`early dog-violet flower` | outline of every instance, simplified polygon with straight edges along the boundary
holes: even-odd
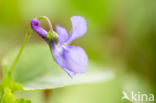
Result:
[[[71,16],[72,28],[72,29],[69,36],[67,30],[59,25],[56,25],[56,32],[53,31],[53,30],[50,32],[48,32],[45,30],[39,25],[40,23],[38,19],[32,19],[31,24],[32,29],[36,32],[44,39],[48,42],[51,48],[51,51],[53,55],[54,59],[59,66],[72,78],[74,75],[86,72],[86,68],[88,63],[88,58],[84,50],[81,48],[77,46],[68,46],[72,41],[82,36],[86,33],[87,29],[86,19],[80,16],[73,16],[72,18]]]

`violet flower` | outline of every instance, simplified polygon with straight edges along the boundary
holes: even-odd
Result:
[[[73,16],[72,18],[71,16],[72,28],[72,29],[69,36],[68,37],[68,33],[66,29],[58,25],[56,25],[56,32],[52,33],[53,37],[55,33],[58,36],[55,43],[55,40],[53,40],[57,37],[53,38],[50,38],[50,40],[51,48],[54,59],[59,66],[72,78],[74,75],[86,72],[86,67],[88,63],[88,58],[84,50],[81,48],[77,46],[68,46],[72,41],[82,36],[86,33],[87,29],[87,26],[86,21],[83,17],[79,16]],[[36,19],[32,19],[31,24],[32,29],[36,32],[44,39],[45,39],[47,42],[49,38],[48,36],[48,32],[41,27],[40,27],[39,23],[41,23]]]

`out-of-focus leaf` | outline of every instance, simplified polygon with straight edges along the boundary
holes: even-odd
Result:
[[[32,103],[45,103],[44,100],[44,98],[43,91],[18,91],[14,93],[16,99],[17,98],[23,98],[27,100],[31,100]]]
[[[74,86],[57,89],[56,89],[52,91],[50,101],[47,103],[132,103],[132,101],[125,100],[121,100],[121,99],[123,96],[122,92],[124,91],[129,95],[127,96],[131,96],[131,92],[137,93],[140,92],[140,94],[145,93],[151,93],[153,94],[154,92],[149,84],[147,84],[147,81],[144,81],[145,77],[141,77],[133,73],[127,73],[127,75],[123,69],[121,69],[117,71],[119,72],[117,74],[116,72],[116,77],[111,81],[106,82],[102,83],[97,83],[93,85],[88,85]],[[155,102],[150,102],[153,103]]]
[[[111,81],[98,83],[92,85],[86,84],[87,85],[74,86],[62,88],[53,90],[51,94],[51,97],[49,102],[47,103],[121,103],[122,91],[121,82],[122,81],[117,78],[115,78]]]
[[[4,92],[4,95],[1,99],[0,103],[31,103],[31,101],[27,100],[26,100],[22,98],[15,99],[10,89],[8,88],[6,88]]]
[[[12,94],[10,89],[6,88],[4,92],[4,96],[2,97],[0,102],[3,103],[14,103],[15,100],[14,99],[13,94]]]
[[[31,101],[23,99],[24,98],[19,98],[21,99],[17,99],[16,98],[15,103],[31,103]]]
[[[52,58],[48,45],[31,45],[27,47],[26,47],[14,71],[13,76],[15,81],[22,84],[24,88],[24,90],[28,90],[45,89],[49,89],[62,87],[70,85],[86,83],[90,83],[95,82],[105,81],[113,78],[113,76],[114,76],[112,71],[103,71],[102,72],[101,67],[96,66],[93,62],[89,62],[88,68],[87,69],[87,73],[75,76],[74,79],[71,79],[55,62]],[[16,49],[16,50],[11,52],[3,59],[3,63],[9,65],[10,67],[10,64],[17,54],[17,51],[20,49]]]

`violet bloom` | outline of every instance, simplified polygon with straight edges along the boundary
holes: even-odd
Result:
[[[58,34],[57,42],[55,42],[55,40],[51,38],[50,40],[52,53],[54,58],[54,59],[57,63],[71,78],[75,75],[77,74],[86,72],[86,67],[88,63],[88,58],[84,50],[81,48],[77,46],[68,46],[72,41],[82,36],[86,33],[87,29],[87,26],[86,21],[83,17],[79,16],[73,16],[72,18],[71,16],[72,28],[72,29],[69,36],[68,37],[68,33],[66,29],[58,25],[56,25],[56,33],[55,32],[51,34],[53,35],[54,33],[56,34]],[[32,29],[36,32],[44,39],[47,41],[48,33],[48,32],[41,27],[40,27],[39,23],[41,23],[36,19],[32,19],[31,24]]]

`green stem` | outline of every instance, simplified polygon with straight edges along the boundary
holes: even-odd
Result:
[[[28,32],[29,33],[27,33],[23,43],[21,47],[19,53],[18,51],[18,55],[16,57],[9,70],[12,71],[13,71],[13,70],[15,67],[22,53],[25,46],[29,39],[30,35],[32,31],[32,29],[30,27]]]
[[[51,22],[49,18],[45,16],[42,16],[37,18],[38,20],[42,20],[42,19],[46,20],[47,24],[48,23],[50,31],[52,34],[54,32],[53,29]]]

